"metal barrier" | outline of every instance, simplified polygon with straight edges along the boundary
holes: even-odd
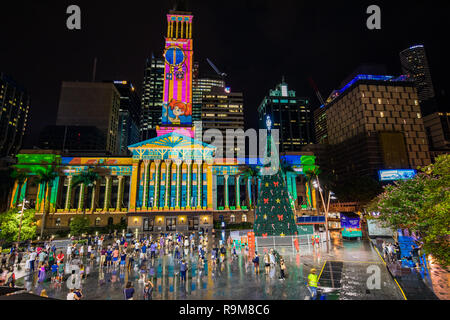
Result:
[[[282,248],[286,250],[292,251],[292,253],[311,254],[314,249],[316,245],[312,245],[312,234],[308,235],[282,236],[255,237],[255,246],[257,251],[262,251],[265,249],[274,248],[272,249]],[[318,233],[319,237],[319,243],[318,248],[323,250],[326,246],[326,232],[322,232]],[[328,238],[330,239],[330,235]]]

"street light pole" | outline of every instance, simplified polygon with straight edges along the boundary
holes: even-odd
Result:
[[[318,187],[321,198],[325,213],[325,221],[326,237],[327,253],[329,253],[329,245],[328,226],[328,211],[331,194],[329,191],[328,200],[328,204],[326,207],[323,195],[321,185],[320,187],[320,182],[317,175],[316,174],[316,178],[318,185]]]

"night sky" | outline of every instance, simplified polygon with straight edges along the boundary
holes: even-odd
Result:
[[[450,69],[449,54],[445,49],[448,39],[449,1],[336,1],[332,2],[314,1],[255,0],[223,1],[191,1],[187,4],[194,15],[194,59],[200,62],[201,70],[209,69],[205,58],[211,59],[221,71],[228,74],[226,81],[233,91],[243,91],[247,127],[256,127],[255,111],[262,99],[284,76],[290,88],[296,90],[298,95],[310,97],[314,107],[320,105],[307,80],[312,76],[325,99],[361,63],[385,64],[390,74],[397,75],[401,73],[398,52],[412,45],[425,44],[434,84],[437,92],[450,90],[446,75]],[[173,1],[150,0],[144,1],[16,1],[0,2],[1,47],[0,52],[0,70],[10,75],[31,93],[31,112],[24,147],[29,148],[36,144],[39,133],[44,126],[55,122],[60,90],[61,81],[91,81],[93,62],[97,56],[97,80],[129,80],[141,91],[144,63],[150,53],[161,54],[166,28],[165,14],[173,7]],[[71,31],[66,28],[66,7],[74,3],[81,7],[82,18],[80,31]],[[382,12],[382,30],[368,30],[366,26],[366,8],[372,4],[380,5]]]

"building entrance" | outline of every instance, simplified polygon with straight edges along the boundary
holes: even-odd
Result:
[[[176,217],[167,217],[166,220],[166,231],[176,231]]]

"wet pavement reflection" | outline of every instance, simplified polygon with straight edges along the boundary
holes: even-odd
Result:
[[[86,278],[73,286],[80,286],[85,299],[94,300],[123,300],[123,289],[128,281],[132,282],[135,289],[134,300],[143,299],[144,282],[142,281],[143,275],[140,268],[142,263],[146,265],[145,278],[151,280],[154,286],[153,295],[154,300],[190,299],[195,300],[212,299],[216,300],[227,299],[239,300],[246,299],[302,300],[310,296],[305,284],[309,271],[313,267],[321,271],[320,284],[323,292],[327,292],[327,299],[402,299],[401,293],[391,278],[377,255],[367,241],[343,242],[338,240],[332,242],[330,253],[328,255],[323,248],[309,255],[301,255],[292,251],[288,248],[277,248],[278,252],[284,257],[287,268],[287,279],[280,280],[280,266],[271,267],[268,274],[265,273],[263,259],[265,249],[258,253],[261,260],[259,274],[255,269],[251,255],[246,255],[244,250],[237,250],[237,256],[233,256],[228,248],[225,261],[221,263],[211,261],[211,247],[209,243],[205,263],[199,261],[197,252],[186,251],[184,256],[189,266],[185,282],[180,280],[180,263],[173,255],[162,252],[155,258],[142,261],[138,259],[130,271],[116,267],[99,267],[98,261],[86,262]],[[71,285],[70,271],[72,267],[67,265],[64,283],[39,282],[37,275],[25,277],[24,287],[38,294],[45,288],[49,297],[65,300]],[[366,268],[370,265],[379,265],[381,272],[381,289],[368,291],[366,282],[369,275]]]

